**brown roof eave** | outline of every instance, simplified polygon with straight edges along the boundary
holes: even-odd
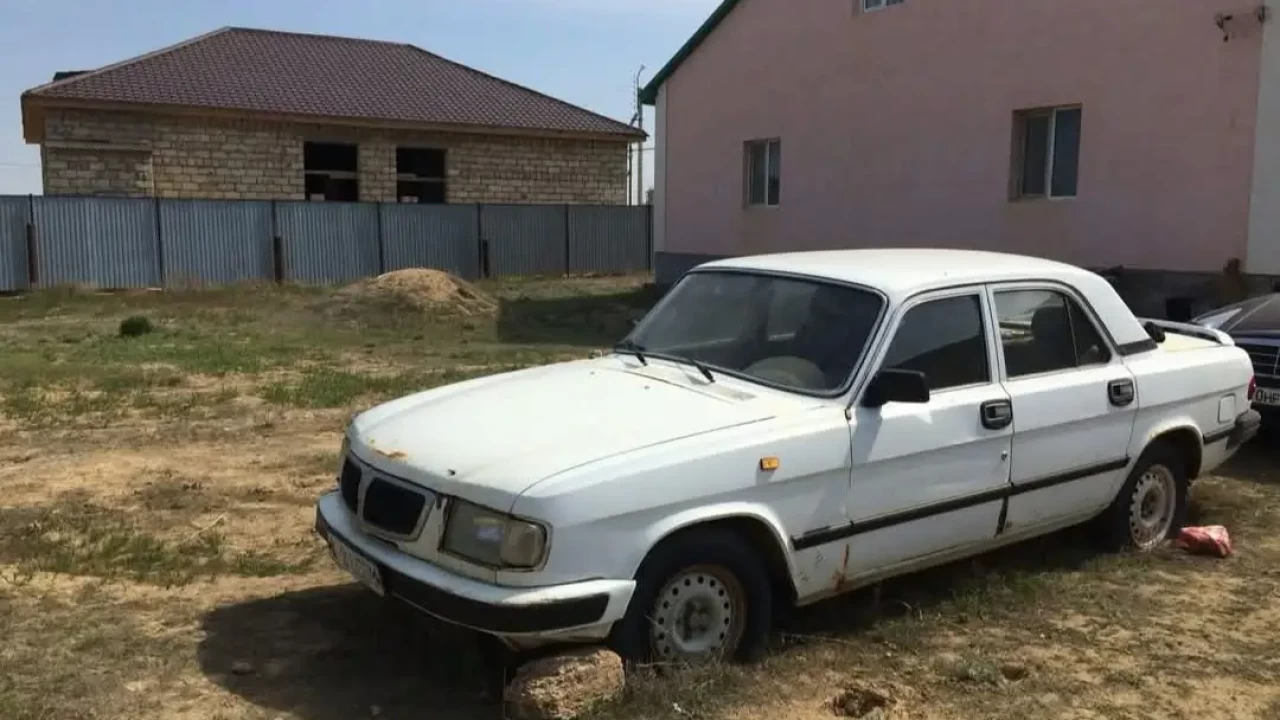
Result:
[[[24,137],[27,143],[38,143],[44,140],[44,112],[46,108],[89,111],[100,110],[195,118],[237,119],[300,124],[336,125],[345,127],[375,129],[541,138],[548,139],[569,139],[627,143],[641,141],[649,136],[639,129],[628,133],[603,133],[463,124],[426,123],[386,119],[276,113],[232,108],[138,103],[41,97],[29,90],[21,97],[24,127]]]
[[[44,140],[44,116],[38,99],[30,97],[28,93],[23,93],[20,100],[23,132],[24,141],[29,144],[38,144]]]

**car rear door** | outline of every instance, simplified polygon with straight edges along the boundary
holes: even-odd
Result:
[[[995,312],[995,331],[1000,339],[1000,373],[1013,405],[1013,437],[1010,496],[1001,532],[1016,532],[1082,518],[1109,505],[1131,462],[1128,451],[1138,404],[1136,383],[1097,317],[1080,295],[1068,286],[1049,282],[991,285],[989,301]]]

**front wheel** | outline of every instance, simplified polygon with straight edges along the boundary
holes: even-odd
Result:
[[[637,584],[627,612],[614,631],[614,646],[625,660],[635,663],[691,664],[724,659],[751,660],[758,656],[766,645],[772,609],[772,590],[767,573],[757,560],[749,544],[731,532],[719,530],[693,530],[665,541],[654,549],[645,560],[637,576]]]
[[[1148,449],[1135,465],[1119,494],[1107,512],[1100,518],[1102,534],[1107,546],[1112,549],[1128,549],[1145,552],[1153,549],[1179,532],[1185,520],[1188,483],[1185,460],[1173,445],[1161,444]]]

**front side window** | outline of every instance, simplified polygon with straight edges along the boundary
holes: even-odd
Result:
[[[1015,114],[1015,127],[1017,155],[1015,159],[1015,195],[1020,198],[1064,198],[1077,196],[1082,114],[1080,106],[1023,111]]]
[[[1107,363],[1111,358],[1111,352],[1093,323],[1076,301],[1060,292],[1048,290],[998,291],[995,298],[1007,375],[1011,378]]]
[[[966,295],[929,301],[910,308],[903,318],[885,357],[882,368],[918,371],[924,373],[932,391],[936,391],[990,382],[989,361],[982,318],[981,302],[977,295]]]
[[[747,205],[752,206],[776,206],[780,204],[781,141],[776,139],[746,142],[746,161]]]
[[[906,0],[862,0],[862,7],[864,11],[869,11],[881,9],[885,7],[901,4]]]
[[[625,340],[622,346],[648,355],[700,362],[713,373],[722,372],[805,393],[830,394],[843,388],[860,360],[883,309],[882,297],[868,290],[817,281],[738,272],[695,272],[682,279]]]

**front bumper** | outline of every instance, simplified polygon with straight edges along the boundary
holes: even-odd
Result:
[[[315,529],[327,542],[340,541],[378,567],[386,593],[442,620],[507,639],[518,645],[552,642],[597,641],[606,637],[612,625],[624,615],[635,585],[634,580],[596,580],[546,587],[502,587],[460,576],[403,552],[394,546],[366,535],[358,529],[338,493],[324,495],[317,505]]]

